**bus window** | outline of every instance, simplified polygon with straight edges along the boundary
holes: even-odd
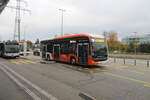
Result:
[[[47,52],[48,52],[52,53],[53,51],[53,45],[52,44],[48,44],[47,47]]]

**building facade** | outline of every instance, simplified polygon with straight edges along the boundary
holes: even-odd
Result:
[[[125,43],[131,43],[135,42],[140,43],[150,43],[150,34],[142,34],[144,35],[140,35],[128,36],[122,39],[122,42]]]

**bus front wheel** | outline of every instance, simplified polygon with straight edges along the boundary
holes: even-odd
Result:
[[[70,64],[74,64],[72,65],[76,64],[76,59],[75,58],[71,58],[70,60]]]

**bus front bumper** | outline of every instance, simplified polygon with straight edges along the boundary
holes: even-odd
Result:
[[[19,53],[5,53],[5,56],[8,57],[19,57]]]

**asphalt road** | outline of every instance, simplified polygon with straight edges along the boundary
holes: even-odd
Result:
[[[91,99],[100,100],[149,100],[150,98],[150,77],[149,79],[150,73],[150,68],[144,67],[136,67],[122,64],[110,63],[100,66],[89,68],[84,68],[80,66],[75,66],[62,63],[48,62],[50,63],[40,63],[40,59],[34,59],[34,57],[29,57],[26,59],[11,59],[13,60],[4,59],[0,58],[0,66],[16,77],[19,82],[21,83],[35,95],[30,95],[34,100],[34,96],[41,99],[42,100],[47,100],[51,98],[54,98],[50,100],[93,100]],[[19,88],[19,90],[23,92],[23,93],[19,96],[23,98],[30,94],[24,92],[22,91],[26,89],[23,89],[18,86],[12,83],[14,86],[2,84],[4,88]],[[8,91],[5,93],[10,94],[16,93],[17,94],[19,93],[13,89],[11,90],[13,91]],[[8,78],[8,83],[11,82],[9,78],[2,72],[1,74],[5,75],[6,79],[6,84]],[[7,96],[4,97],[6,98],[1,100],[13,100],[8,98],[7,97]],[[17,99],[17,98],[14,100],[25,100],[23,99]],[[1,82],[2,78],[0,78]],[[0,92],[0,96],[1,98],[1,94]],[[16,97],[18,96],[13,96]]]
[[[28,95],[19,87],[7,76],[4,72],[0,70],[0,100],[32,100],[32,98]]]

